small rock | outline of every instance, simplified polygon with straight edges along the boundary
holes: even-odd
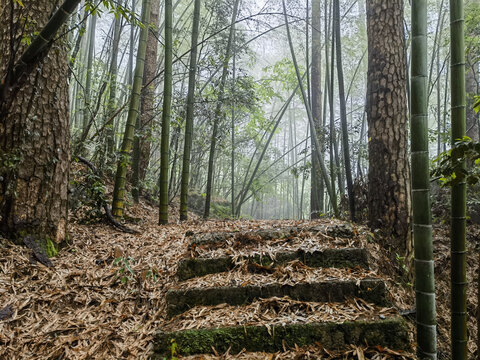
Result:
[[[0,310],[0,321],[3,320],[5,320],[9,318],[13,315],[13,309],[11,305],[7,305],[7,306]]]

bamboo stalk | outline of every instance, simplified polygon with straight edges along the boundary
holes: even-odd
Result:
[[[161,152],[161,158],[159,186],[160,195],[159,214],[159,224],[168,224],[168,181],[169,159],[169,149],[170,127],[172,92],[172,73],[173,51],[173,17],[172,0],[165,0],[165,67],[164,90],[164,98],[162,114]]]
[[[428,136],[427,57],[427,5],[426,0],[412,0],[412,21],[411,110],[412,194],[414,248],[415,256],[415,284],[417,311],[416,315],[417,337],[417,351],[419,359],[436,359],[436,323],[435,290],[432,233],[431,217]]]
[[[201,4],[200,0],[195,0],[192,30],[190,61],[189,78],[187,100],[187,108],[185,128],[185,132],[184,149],[182,169],[181,189],[180,200],[180,220],[187,220],[188,216],[187,207],[188,209],[188,189],[190,173],[190,166],[191,150],[193,138],[193,124],[194,110],[195,88],[195,82],[197,66],[198,39],[199,33],[200,12]]]
[[[142,86],[148,29],[148,27],[141,28],[137,55],[137,59],[136,63],[129,109],[122,144],[120,158],[118,162],[115,180],[112,205],[113,215],[117,217],[122,217],[124,209],[124,202],[126,179],[127,169],[130,159],[130,153],[132,149],[135,125],[136,120],[139,115],[140,93]],[[149,24],[150,0],[144,0],[142,8],[142,24]]]
[[[300,74],[293,47],[293,44],[290,32],[285,2],[285,0],[282,0],[284,15],[286,26],[288,40],[291,54],[297,77],[298,82],[302,95],[304,102],[306,106],[307,114],[310,124],[312,132],[312,137],[314,140],[315,146],[317,150],[316,152],[320,167],[321,173],[327,188],[327,191],[331,200],[334,196],[330,184],[328,177],[327,172],[325,165],[324,160],[320,155],[321,149],[315,129],[312,113],[310,108],[308,105],[308,100],[303,83],[302,78]],[[333,207],[335,216],[339,216],[338,208],[335,203],[332,202]]]
[[[458,173],[457,176],[460,180],[458,184],[452,186],[451,197],[451,318],[452,360],[466,360],[468,355],[467,344],[467,323],[466,302],[467,298],[466,257],[466,184],[464,180],[464,174]],[[456,140],[464,138],[466,130],[466,106],[465,83],[465,57],[464,34],[464,9],[462,0],[450,0],[451,70],[451,91],[452,147]]]

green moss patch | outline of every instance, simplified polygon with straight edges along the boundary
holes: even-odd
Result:
[[[312,267],[328,267],[349,268],[359,266],[364,268],[368,268],[368,258],[366,249],[356,248],[341,248],[339,249],[328,249],[320,251],[306,252],[301,250],[295,251],[285,251],[277,253],[274,260],[267,256],[260,257],[259,255],[244,258],[250,262],[266,266],[270,266],[282,265],[294,260],[300,260],[306,265]],[[183,259],[179,264],[177,274],[180,281],[211,274],[229,271],[235,267],[232,257],[226,256],[215,258],[195,258]]]
[[[318,302],[342,302],[348,297],[354,297],[361,298],[368,302],[383,306],[387,304],[386,295],[386,286],[383,280],[373,279],[365,279],[358,281],[343,281],[339,280],[314,283],[300,283],[293,285],[274,284],[202,288],[196,288],[176,290],[169,290],[166,295],[167,307],[167,315],[171,317],[199,305],[203,306],[216,305],[224,303],[231,305],[241,305],[253,302],[255,299],[287,296],[294,300]]]
[[[53,241],[49,238],[46,238],[45,245],[45,250],[48,257],[54,257],[58,254],[58,250],[55,245]]]
[[[382,346],[397,350],[409,350],[409,341],[408,330],[404,320],[397,317],[371,322],[361,321],[338,323],[329,322],[321,323],[288,324],[284,326],[242,326],[212,329],[189,330],[167,333],[160,331],[156,333],[154,341],[154,356],[168,355],[173,341],[177,344],[178,354],[185,355],[213,353],[213,348],[219,353],[223,353],[229,350],[233,354],[238,353],[244,349],[250,352],[262,351],[267,352],[274,352],[281,351],[285,348],[292,348],[296,345],[303,346],[318,343],[329,349],[342,349],[351,344],[358,345]]]

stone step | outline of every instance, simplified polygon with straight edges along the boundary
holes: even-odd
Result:
[[[263,240],[287,239],[296,236],[301,232],[308,232],[324,234],[330,237],[353,238],[355,233],[353,227],[348,224],[341,224],[325,225],[315,224],[317,225],[288,227],[276,229],[262,229],[246,231],[232,232],[214,232],[194,234],[190,242],[190,248],[196,246],[209,246],[221,244],[231,239],[242,244],[246,244]]]
[[[159,331],[154,335],[153,359],[160,359],[171,354],[172,345],[176,347],[179,355],[186,356],[196,354],[210,354],[214,352],[236,354],[244,349],[248,352],[255,352],[259,351],[272,353],[286,349],[314,344],[318,344],[327,349],[336,350],[343,349],[350,345],[363,345],[387,347],[394,350],[410,350],[408,328],[405,321],[398,317],[389,317],[384,320],[372,321],[355,321],[339,323],[333,322],[303,323],[294,323],[282,325],[242,326],[209,329],[187,330],[172,332],[165,332]]]
[[[166,295],[167,311],[167,316],[172,317],[196,306],[203,306],[216,305],[225,303],[229,305],[241,305],[250,303],[256,299],[287,296],[294,300],[318,302],[341,302],[350,297],[357,297],[371,303],[383,306],[387,304],[387,289],[384,281],[377,279],[365,279],[361,280],[331,280],[312,283],[298,283],[294,285],[284,285],[275,283],[262,285],[207,287],[169,290]]]
[[[252,263],[268,266],[282,265],[294,260],[298,260],[310,267],[325,267],[352,268],[358,266],[368,269],[368,258],[366,249],[360,248],[334,248],[317,251],[307,252],[302,250],[292,251],[285,251],[276,253],[274,261],[268,256],[263,256],[257,255],[243,258]],[[194,258],[182,259],[178,265],[177,274],[180,281],[211,274],[229,271],[235,267],[234,258],[230,256],[223,256],[215,258]]]

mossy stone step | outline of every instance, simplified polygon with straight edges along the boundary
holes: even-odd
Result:
[[[306,265],[312,267],[327,267],[350,268],[358,266],[368,269],[368,258],[366,249],[360,248],[335,248],[318,251],[306,252],[302,250],[277,252],[273,261],[269,256],[264,256],[256,255],[243,258],[253,263],[270,266],[282,265],[294,260],[302,261]],[[223,256],[215,258],[194,258],[182,259],[178,265],[177,274],[180,281],[211,274],[229,271],[235,267],[233,257],[229,256]]]
[[[348,297],[354,297],[361,298],[368,302],[383,306],[387,304],[386,287],[384,280],[374,279],[364,279],[362,280],[332,280],[313,283],[300,283],[293,285],[284,285],[275,283],[263,285],[232,286],[170,290],[166,293],[167,316],[172,317],[196,306],[203,306],[216,305],[224,303],[231,305],[241,305],[253,302],[255,299],[287,296],[294,300],[318,302],[342,302]]]
[[[396,350],[410,350],[408,329],[404,320],[398,317],[392,317],[384,320],[372,321],[358,321],[339,323],[332,322],[316,323],[300,323],[270,326],[241,326],[222,328],[191,330],[187,330],[175,332],[165,332],[159,331],[154,335],[153,359],[159,359],[170,354],[172,344],[175,343],[180,355],[188,356],[189,355],[213,353],[213,348],[219,353],[225,353],[228,349],[231,354],[237,354],[244,349],[249,352],[265,351],[270,353],[281,351],[285,348],[292,348],[296,345],[301,346],[320,344],[325,348],[333,350],[345,348],[350,345],[365,345],[386,347]]]
[[[232,232],[214,232],[195,234],[193,235],[190,243],[190,247],[195,246],[204,246],[220,244],[232,239],[240,243],[247,243],[262,240],[266,240],[283,239],[295,236],[302,231],[325,234],[331,237],[352,238],[354,235],[354,230],[352,226],[346,223],[347,224],[320,225],[288,227],[277,229],[262,229],[246,231]]]

